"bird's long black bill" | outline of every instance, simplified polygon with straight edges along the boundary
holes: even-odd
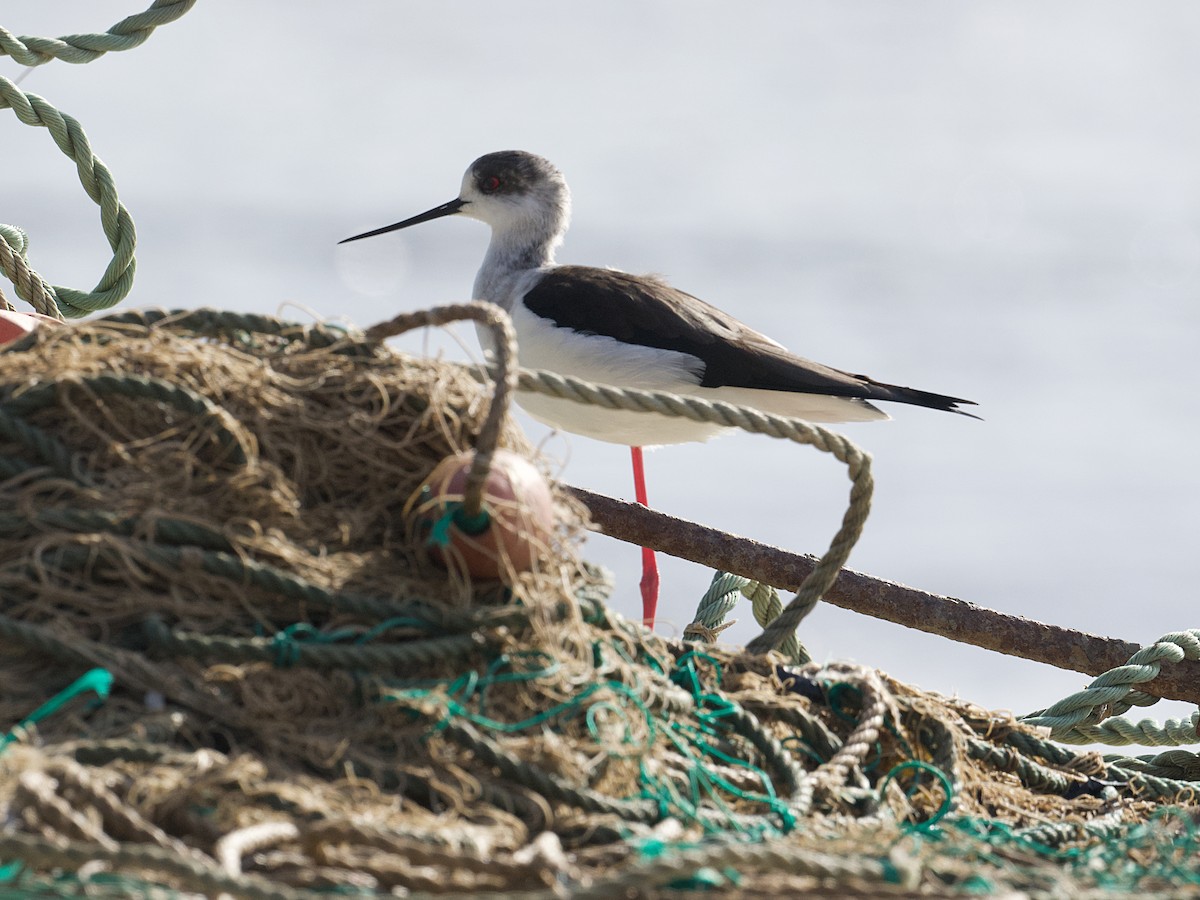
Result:
[[[469,201],[457,198],[449,202],[403,221],[350,237],[338,242],[342,244],[379,235],[408,227],[459,212]]]

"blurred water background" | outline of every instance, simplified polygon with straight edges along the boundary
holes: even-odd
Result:
[[[1194,462],[1200,415],[1194,372],[1200,311],[1200,6],[1186,2],[753,2],[614,0],[599,4],[453,2],[255,3],[207,0],[138,49],[79,67],[56,62],[32,71],[21,85],[80,119],[137,221],[138,284],[125,306],[215,307],[370,324],[400,311],[468,298],[488,230],[456,218],[337,250],[335,241],[453,199],[464,167],[483,152],[519,147],[547,156],[564,171],[575,195],[575,223],[559,260],[659,273],[814,359],[881,379],[975,399],[986,422],[896,406],[894,422],[843,427],[875,457],[876,503],[851,567],[994,608],[1139,642],[1200,623],[1194,589],[1200,481]],[[706,444],[663,448],[648,456],[651,502],[660,509],[802,552],[822,552],[840,521],[849,485],[838,463],[813,450],[740,433]],[[1048,704],[1089,680],[821,605],[801,635],[816,658],[852,658],[924,687],[1023,712]],[[95,210],[45,131],[26,128],[4,113],[0,218],[30,231],[32,264],[54,283],[90,288],[109,259]],[[65,0],[0,6],[0,24],[19,35],[100,31],[144,6],[135,0]],[[627,450],[549,432],[528,422],[570,482],[622,497],[632,493]],[[660,630],[678,632],[690,619],[711,572],[666,559]],[[586,554],[617,572],[616,609],[640,616],[637,549],[594,537]],[[462,348],[440,335],[408,336],[399,346],[464,359],[478,352],[472,328],[460,328]],[[748,606],[724,638],[743,643],[756,633]],[[21,68],[0,57],[0,74],[15,78]]]

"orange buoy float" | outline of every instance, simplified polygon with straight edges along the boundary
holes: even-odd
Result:
[[[443,460],[434,469],[408,505],[418,525],[417,533],[426,535],[432,558],[441,566],[461,565],[473,578],[493,580],[502,578],[506,571],[529,571],[540,553],[550,546],[554,525],[554,505],[549,485],[540,471],[525,458],[509,450],[497,449],[483,487],[481,511],[474,517],[469,516],[463,506],[467,478],[475,459],[475,451],[459,452]]]

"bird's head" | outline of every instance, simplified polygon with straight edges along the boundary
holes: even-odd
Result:
[[[406,220],[345,239],[344,243],[397,230],[445,216],[461,214],[488,224],[496,237],[514,239],[520,242],[558,244],[569,222],[571,201],[569,189],[561,173],[545,158],[523,151],[500,151],[487,154],[474,161],[464,174],[459,196],[453,200]]]
[[[570,191],[561,173],[547,159],[522,151],[501,151],[482,156],[473,163],[464,174],[459,200],[463,201],[462,214],[486,223],[498,232],[529,229],[554,232],[564,230],[570,213]]]

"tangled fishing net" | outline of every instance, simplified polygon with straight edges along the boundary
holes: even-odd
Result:
[[[1098,755],[1067,751],[1011,717],[912,689],[864,666],[807,664],[658,638],[606,611],[607,578],[579,560],[587,513],[564,488],[553,486],[555,530],[541,537],[535,567],[486,582],[430,559],[431,528],[411,515],[431,470],[446,457],[475,445],[493,399],[490,388],[456,365],[403,356],[351,333],[203,310],[187,314],[135,313],[38,333],[0,355],[0,729],[12,729],[0,745],[0,896],[192,896],[280,897],[494,893],[505,896],[683,896],[716,888],[750,896],[943,896],[1021,891],[1030,896],[1099,896],[1136,889],[1147,897],[1200,879],[1191,818],[1174,807],[1187,783],[1111,770]],[[521,433],[505,423],[497,444],[535,460]]]

